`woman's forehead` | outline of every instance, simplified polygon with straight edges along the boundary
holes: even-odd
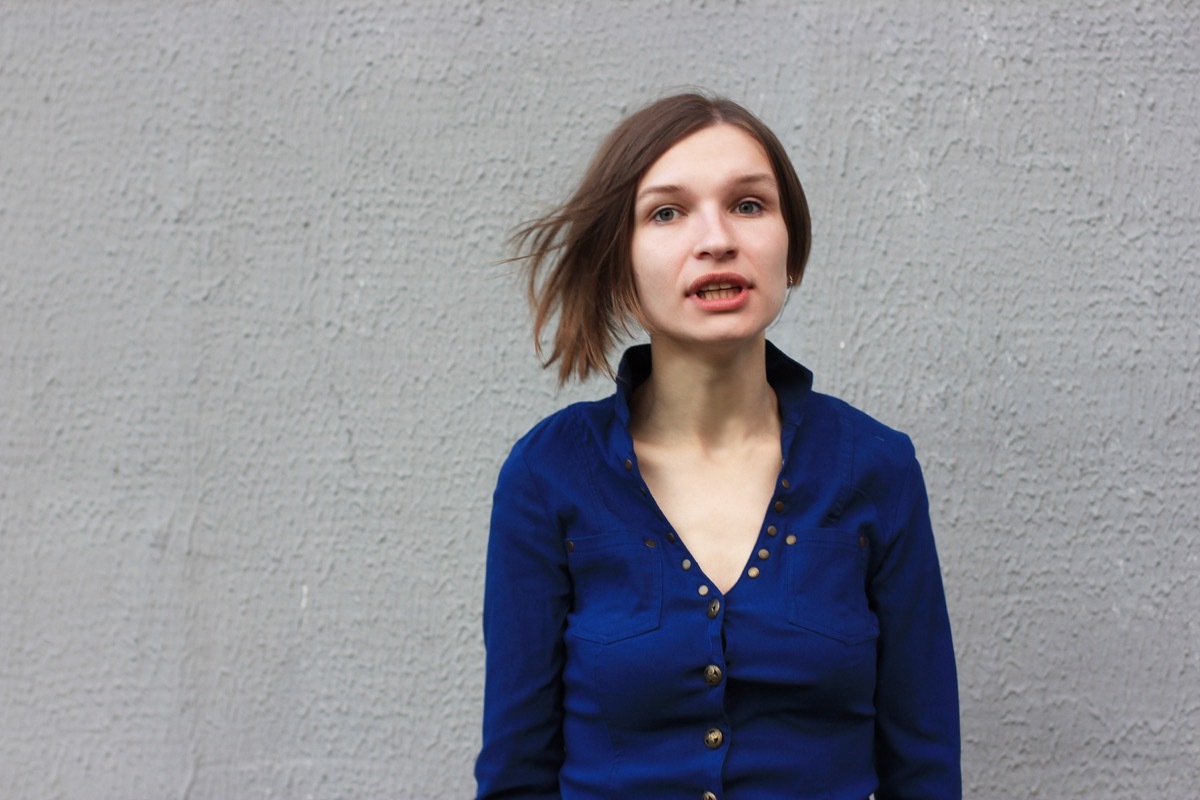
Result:
[[[774,170],[765,148],[755,137],[739,126],[722,123],[696,131],[673,144],[646,171],[638,185],[638,197],[659,187],[680,187],[686,184],[775,181]]]

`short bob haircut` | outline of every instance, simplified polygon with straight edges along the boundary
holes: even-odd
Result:
[[[734,125],[746,131],[763,146],[774,170],[780,196],[781,210],[789,235],[787,270],[790,285],[799,285],[811,247],[810,215],[803,189],[784,148],[770,129],[747,109],[729,99],[688,92],[659,100],[624,119],[603,142],[576,190],[564,204],[517,229],[512,238],[517,260],[525,260],[529,300],[535,313],[534,334],[536,350],[546,368],[558,360],[558,380],[561,385],[573,376],[585,381],[594,370],[613,375],[607,354],[618,337],[628,334],[640,316],[631,255],[636,189],[644,174],[670,147],[695,132],[719,124]],[[556,312],[558,321],[549,358],[545,358],[540,337]]]

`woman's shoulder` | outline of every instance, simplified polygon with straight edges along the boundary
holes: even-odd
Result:
[[[516,441],[512,449],[513,454],[519,453],[527,457],[557,457],[570,454],[583,444],[593,432],[611,422],[614,416],[613,400],[612,396],[601,399],[575,402],[541,419]]]
[[[593,482],[591,476],[594,461],[602,457],[597,446],[604,440],[600,432],[606,421],[613,418],[611,398],[608,403],[602,400],[573,403],[540,420],[515,442],[500,468],[497,484],[497,495],[514,496],[532,492],[546,499],[554,498],[553,506],[584,501]]]
[[[768,341],[767,346],[767,366],[768,374],[780,400],[785,421],[798,424],[802,431],[799,443],[824,450],[844,453],[848,450],[860,457],[865,456],[903,464],[912,460],[914,453],[909,437],[838,397],[813,389],[813,373]]]
[[[863,460],[881,462],[897,467],[906,467],[915,457],[915,448],[910,438],[906,433],[891,427],[868,413],[835,396],[814,391],[810,399],[810,416],[816,424],[826,426],[836,419],[836,428],[845,440],[844,444],[852,448],[858,462]]]
[[[827,437],[817,445],[820,452],[807,451],[808,457],[822,464],[837,464],[830,468],[837,484],[840,500],[837,506],[840,510],[854,497],[867,500],[883,518],[889,518],[910,505],[914,496],[910,490],[920,478],[921,473],[914,446],[908,435],[880,421],[870,414],[841,399],[829,395],[813,393],[813,404],[806,419],[816,438]]]

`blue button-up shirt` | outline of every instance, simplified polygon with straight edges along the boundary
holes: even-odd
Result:
[[[515,445],[499,476],[492,513],[484,609],[487,662],[483,747],[475,766],[480,798],[759,800],[810,798],[961,798],[957,685],[949,624],[922,476],[910,440],[833,397],[811,391],[812,374],[768,344],[767,373],[780,405],[784,461],[753,552],[734,588],[722,594],[704,574],[655,503],[639,473],[629,428],[629,392],[650,373],[649,346],[631,348],[621,362],[614,397],[575,404],[542,421]]]

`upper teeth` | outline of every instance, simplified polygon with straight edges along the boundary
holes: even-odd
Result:
[[[717,284],[712,284],[706,285],[699,291],[706,292],[734,288],[734,284],[730,283],[721,283]]]

